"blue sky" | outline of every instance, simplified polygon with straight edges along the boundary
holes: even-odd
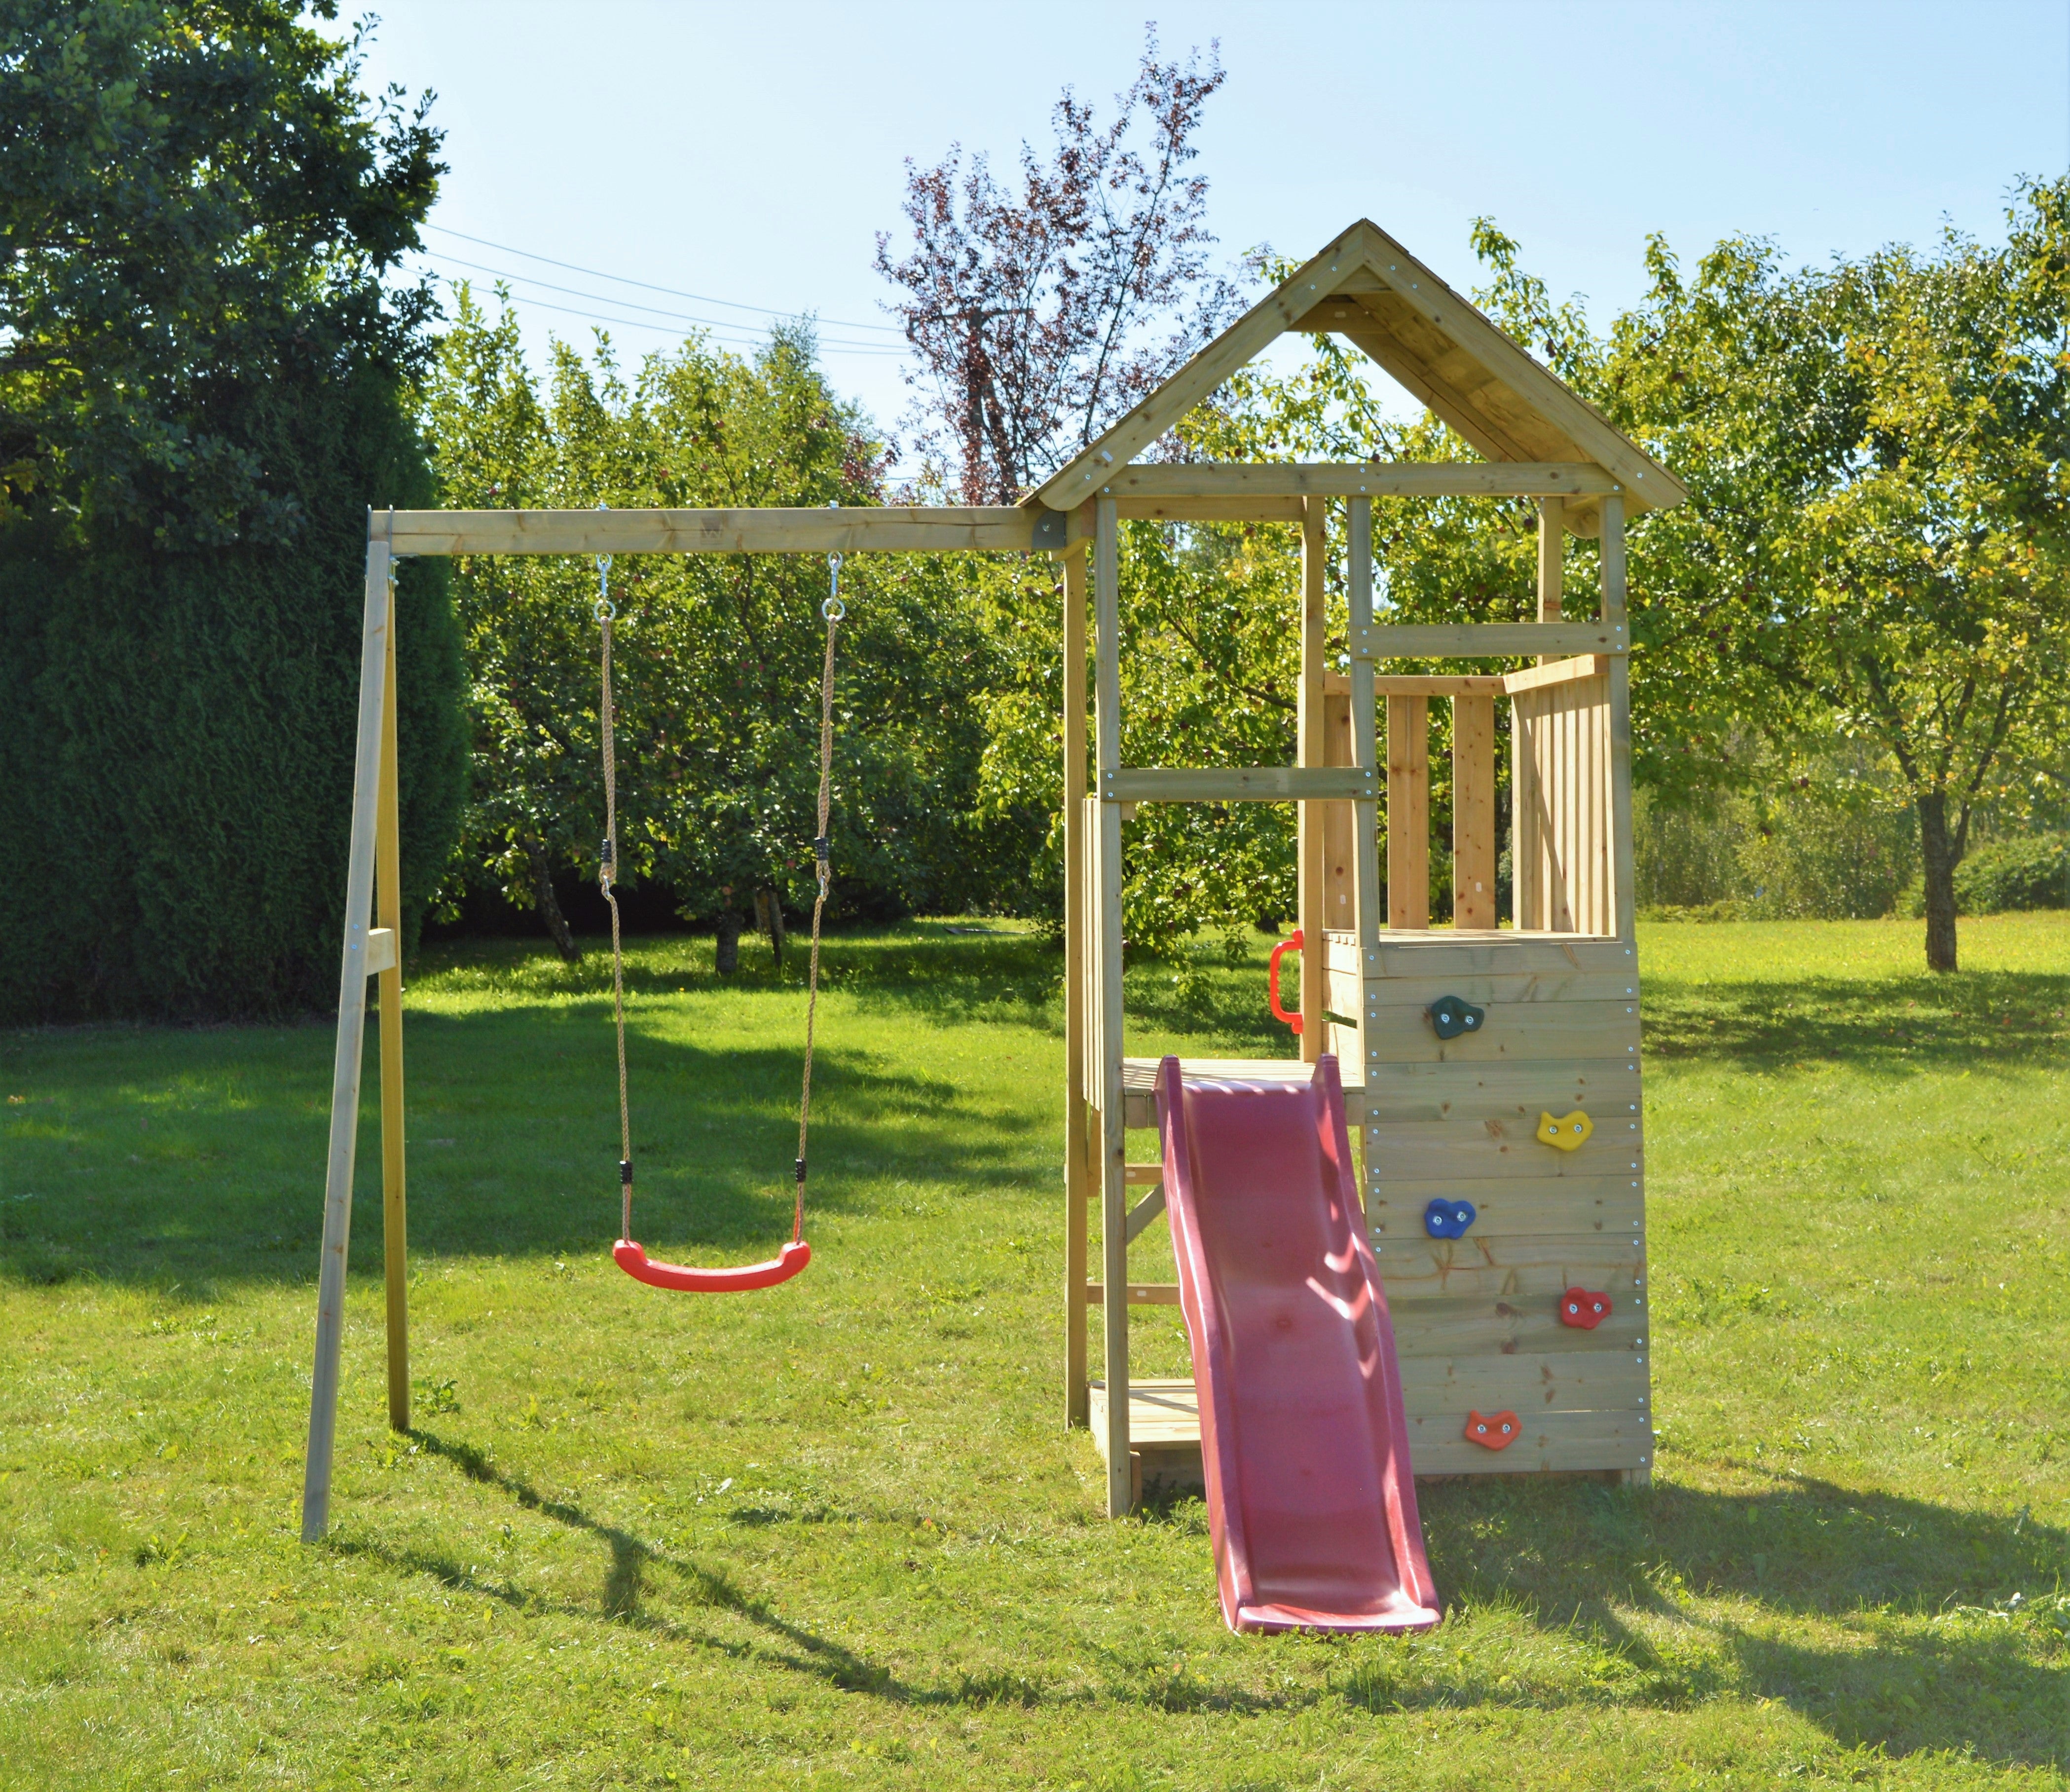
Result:
[[[931,164],[954,142],[1009,162],[1024,138],[1047,142],[1051,105],[1066,84],[1106,112],[1131,76],[1151,18],[1168,51],[1217,39],[1229,75],[1200,138],[1214,227],[1229,256],[1259,243],[1303,255],[1366,215],[1461,287],[1475,283],[1467,230],[1483,213],[1522,241],[1526,264],[1603,321],[1640,293],[1644,238],[1662,231],[1688,260],[1732,232],[1767,234],[1799,260],[1933,238],[1944,222],[1993,236],[2012,181],[2070,166],[2070,0],[1970,0],[1965,4],[1453,3],[1111,5],[1059,0],[1037,6],[659,3],[661,0],[389,0],[367,65],[370,80],[436,90],[451,167],[428,237],[441,272],[483,283],[510,274],[535,348],[550,329],[586,345],[599,315],[628,357],[674,342],[694,317],[736,346],[757,341],[771,314],[816,313],[836,383],[894,424],[906,400],[873,259],[876,232],[898,227],[906,158]],[[694,301],[598,277],[599,272],[701,296]]]

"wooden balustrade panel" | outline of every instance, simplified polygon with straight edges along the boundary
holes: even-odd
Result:
[[[1512,698],[1515,916],[1518,928],[1602,936],[1615,931],[1610,828],[1610,682],[1606,673],[1520,691]]]

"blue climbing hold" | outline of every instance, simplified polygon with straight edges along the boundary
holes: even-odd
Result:
[[[1470,1201],[1432,1199],[1425,1209],[1424,1221],[1427,1234],[1434,1238],[1457,1239],[1463,1237],[1477,1217],[1476,1209]]]
[[[1440,1041],[1446,1041],[1482,1029],[1487,1016],[1484,1008],[1467,1003],[1455,996],[1446,995],[1431,1004],[1426,1013]]]

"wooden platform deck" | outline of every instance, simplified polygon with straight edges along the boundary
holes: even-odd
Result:
[[[1181,1058],[1187,1079],[1196,1084],[1284,1086],[1307,1086],[1313,1074],[1314,1066],[1293,1058],[1269,1060]],[[1132,1130],[1156,1126],[1155,1091],[1161,1058],[1123,1058],[1122,1082],[1127,1125]],[[1348,1125],[1354,1127],[1363,1123],[1364,1094],[1354,1057],[1340,1062]]]
[[[1147,1378],[1131,1381],[1129,1389],[1129,1420],[1135,1494],[1139,1501],[1146,1491],[1204,1492],[1205,1489],[1197,1392],[1192,1379]],[[1104,1460],[1106,1451],[1106,1382],[1095,1379],[1090,1385],[1091,1430]]]
[[[1650,1479],[1652,1428],[1644,1409],[1625,1412],[1524,1410],[1524,1435],[1499,1454],[1466,1441],[1462,1433],[1463,1405],[1446,1395],[1443,1386],[1454,1365],[1408,1358],[1401,1365],[1410,1409],[1408,1423],[1410,1457],[1420,1480],[1468,1473],[1575,1473],[1618,1483]],[[1129,1387],[1131,1446],[1137,1496],[1156,1491],[1204,1491],[1197,1392],[1192,1379],[1143,1378]],[[1091,1383],[1091,1429],[1104,1459],[1106,1397],[1104,1381]],[[1426,1403],[1438,1408],[1419,1415],[1415,1408]]]

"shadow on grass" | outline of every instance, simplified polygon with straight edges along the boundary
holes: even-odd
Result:
[[[10,1137],[0,1209],[0,1279],[35,1287],[82,1279],[159,1287],[171,1298],[208,1299],[211,1283],[305,1283],[315,1271],[327,1118],[329,1041],[313,1030],[262,1054],[247,1033],[227,1030],[141,1034],[100,1055],[113,1061],[68,1078],[35,1127]],[[618,1230],[617,1124],[610,1028],[566,1006],[507,1009],[476,1016],[412,1015],[408,1042],[411,1243],[419,1254],[545,1258],[603,1251]],[[630,1047],[638,1225],[669,1250],[735,1254],[788,1234],[800,1061],[791,1047],[702,1044],[640,1033]],[[1027,1183],[1033,1133],[1050,1119],[931,1070],[867,1049],[822,1045],[816,1069],[812,1205],[820,1214],[871,1212],[873,1182],[934,1181],[975,1200]],[[370,1042],[354,1196],[358,1270],[378,1274],[382,1201],[374,1055]]]
[[[1851,1490],[1814,1479],[1776,1479],[1757,1497],[1737,1498],[1671,1484],[1634,1491],[1502,1476],[1432,1484],[1420,1495],[1434,1572],[1449,1600],[1467,1606],[1514,1610],[1544,1630],[1563,1630],[1592,1641],[1611,1665],[1597,1678],[1612,1700],[1679,1709],[1731,1692],[1785,1702],[1846,1747],[1877,1747],[1893,1754],[1967,1749],[2002,1764],[2070,1766],[2070,1664],[2061,1646],[2070,1609],[2052,1605],[2048,1634],[2020,1606],[2058,1590],[2070,1533],[2058,1526]],[[1379,1709],[1520,1702],[1494,1681],[1500,1661],[1489,1651],[1486,1666],[1435,1652],[1421,1665],[1407,1644],[1384,1657],[1350,1695]],[[1778,1633],[1769,1618],[1819,1622],[1845,1630],[1846,1640],[1829,1647]],[[1696,1599],[1743,1602],[1748,1617],[1720,1616]]]
[[[542,1598],[507,1581],[489,1581],[452,1557],[420,1549],[395,1549],[361,1537],[335,1536],[328,1548],[404,1573],[427,1574],[453,1590],[493,1599],[515,1610],[620,1623],[664,1638],[812,1675],[838,1688],[898,1703],[921,1705],[980,1707],[1042,1703],[1038,1688],[1020,1675],[996,1674],[960,1675],[954,1685],[924,1688],[901,1680],[887,1667],[779,1614],[767,1601],[746,1594],[727,1576],[669,1555],[621,1528],[602,1523],[573,1502],[547,1497],[470,1444],[417,1430],[410,1434],[429,1454],[449,1463],[468,1479],[507,1496],[518,1506],[598,1539],[609,1553],[599,1600],[594,1606]],[[703,1634],[646,1610],[651,1573],[657,1569],[674,1577],[693,1604],[742,1619],[764,1638],[763,1647],[755,1648]]]
[[[546,1497],[471,1445],[419,1430],[419,1445],[472,1480],[604,1545],[601,1585],[595,1603],[549,1600],[435,1553],[342,1538],[335,1549],[522,1610],[634,1626],[676,1641],[758,1659],[878,1699],[921,1706],[1052,1706],[1102,1699],[1174,1712],[1294,1711],[1335,1703],[1376,1712],[1589,1707],[1688,1709],[1720,1699],[1786,1703],[1842,1745],[1903,1755],[1948,1750],[2002,1765],[2070,1766],[2070,1671],[2059,1635],[2052,1643],[2011,1597],[2055,1586],[2070,1535],[2060,1528],[1792,1479],[1746,1499],[1670,1486],[1630,1491],[1566,1480],[1491,1477],[1426,1485],[1421,1495],[1434,1570],[1451,1611],[1513,1623],[1561,1650],[1550,1666],[1478,1624],[1462,1647],[1446,1628],[1420,1638],[1323,1640],[1341,1671],[1270,1695],[1223,1680],[1210,1657],[1175,1663],[1157,1647],[1139,1655],[1098,1651],[1110,1678],[1100,1692],[1018,1673],[960,1674],[951,1684],[917,1684],[792,1620],[722,1574],[677,1558],[568,1501]],[[655,1571],[670,1575],[693,1603],[738,1617],[767,1639],[763,1647],[707,1635],[646,1610]],[[1201,1539],[1201,1573],[1211,1573],[1200,1502],[1180,1497],[1152,1504],[1137,1522],[1176,1526]],[[1777,1634],[1781,1620],[1821,1621],[1847,1634],[1828,1646]],[[1698,1600],[1739,1602],[1749,1612],[1724,1616]],[[1315,1645],[1254,1639],[1246,1650]]]
[[[1707,1059],[1743,1067],[1777,1069],[1808,1061],[1843,1061],[1855,1067],[1889,1073],[2062,1062],[2070,1054],[2070,976],[1979,972],[1949,976],[1700,983],[1648,979],[1643,985],[1643,1049],[1653,1058]]]

